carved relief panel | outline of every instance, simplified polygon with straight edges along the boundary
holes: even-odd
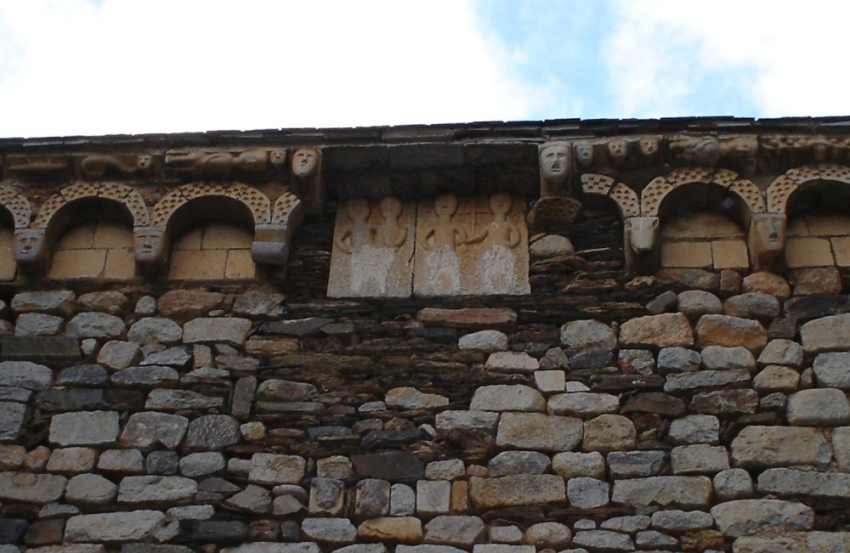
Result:
[[[524,214],[524,199],[504,193],[498,193],[486,198],[458,198],[452,194],[444,194],[431,201],[424,200],[420,202],[417,216],[414,294],[422,296],[477,295],[500,294],[525,294],[530,292],[528,277],[528,240]]]
[[[372,201],[362,198],[352,199],[341,205],[337,213],[328,290],[329,297],[410,297],[412,290],[414,240],[415,234],[415,202],[403,202],[395,197],[386,197],[379,201]]]

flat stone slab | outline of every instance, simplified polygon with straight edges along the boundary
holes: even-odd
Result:
[[[819,385],[825,387],[836,388],[850,392],[850,352],[838,352],[836,353],[822,353],[816,356],[812,366]]]
[[[807,353],[818,353],[828,351],[838,351],[847,349],[847,338],[850,334],[850,313],[830,316],[813,320],[804,324],[800,328],[800,335],[803,348]]]
[[[719,530],[726,536],[739,537],[765,526],[777,526],[785,531],[804,530],[811,529],[814,521],[814,513],[812,509],[800,503],[769,499],[744,499],[722,503],[713,507],[710,512],[714,519]]]
[[[166,515],[160,511],[146,510],[73,516],[68,520],[65,533],[65,540],[72,542],[90,542],[101,543],[151,540],[156,537],[166,523]]]
[[[255,453],[251,460],[251,466],[248,477],[251,482],[274,485],[281,484],[299,484],[305,475],[306,460],[299,456],[265,453]]]
[[[198,483],[193,479],[177,476],[144,475],[146,476],[128,476],[122,479],[119,486],[118,502],[128,504],[151,504],[155,503],[170,504],[185,502],[193,499],[198,489]]]
[[[655,505],[666,507],[677,507],[683,509],[704,509],[709,506],[713,489],[711,479],[703,476],[656,476],[648,478],[615,481],[612,494],[612,501],[637,507]]]
[[[90,411],[84,412],[61,413],[53,416],[50,427],[49,441],[60,446],[89,445],[106,445],[114,443],[118,439],[119,425],[119,413],[112,411]]]
[[[546,410],[546,401],[539,391],[524,385],[492,385],[479,387],[473,395],[470,406],[470,410],[487,411],[516,411],[531,412],[535,411],[542,412]]]
[[[37,474],[26,472],[1,472],[0,477],[0,501],[44,504],[56,501],[61,497],[65,489],[67,479],[62,476],[47,474]]]
[[[582,421],[577,418],[531,413],[503,413],[499,423],[496,438],[496,444],[501,447],[546,451],[549,452],[568,451],[575,449],[581,441],[583,428]]]
[[[470,308],[458,309],[424,308],[417,313],[416,319],[424,324],[445,326],[452,328],[503,328],[512,326],[516,323],[517,315],[514,310],[505,308]]]
[[[183,342],[187,344],[204,343],[223,343],[235,346],[244,346],[248,334],[251,329],[252,323],[249,319],[235,318],[198,318],[185,323],[183,330]]]
[[[82,357],[78,339],[66,336],[23,336],[3,335],[0,339],[0,357],[5,361],[27,361],[35,363],[42,363],[59,366],[64,366],[78,362]]]
[[[40,391],[49,387],[53,381],[53,371],[49,368],[43,365],[27,361],[5,361],[0,363],[0,386],[9,387],[18,387],[36,391]]]
[[[688,347],[694,344],[693,330],[687,318],[682,313],[666,313],[662,314],[646,316],[631,319],[623,323],[620,329],[620,345],[627,347],[638,346],[671,347]]]
[[[810,497],[824,499],[850,499],[850,474],[838,472],[807,471],[785,468],[774,468],[766,470],[759,475],[757,489],[760,493],[775,494],[780,496],[801,497]]]
[[[701,317],[698,322],[695,329],[697,346],[701,348],[714,345],[728,347],[743,347],[753,351],[763,348],[767,342],[767,331],[758,321],[725,315],[708,314]]]
[[[313,542],[287,543],[257,542],[250,542],[234,547],[226,547],[222,549],[222,553],[321,553],[321,549],[319,545]],[[350,553],[385,553],[386,549],[384,548],[383,552],[379,550],[355,551],[350,551]],[[367,548],[372,546],[371,543]],[[342,551],[342,549],[336,551]]]
[[[566,498],[566,489],[564,481],[560,476],[550,475],[515,475],[496,478],[490,478],[470,477],[469,482],[469,498],[480,509],[488,509],[513,506],[532,505],[553,502],[564,502]]]
[[[744,468],[773,467],[804,465],[825,466],[832,458],[831,449],[827,441],[818,429],[806,427],[748,426],[741,430],[732,442],[731,449],[732,458],[736,466]]]

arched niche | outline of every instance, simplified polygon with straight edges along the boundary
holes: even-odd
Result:
[[[820,180],[807,182],[789,192],[785,205],[786,214],[788,222],[785,252],[785,262],[789,269],[836,266],[841,267],[850,267],[850,183],[834,180]]]
[[[633,251],[629,249],[630,239],[629,233],[625,230],[626,222],[640,215],[640,204],[638,196],[629,186],[605,175],[593,174],[583,174],[582,179],[582,211],[588,224],[583,224],[581,228],[592,230],[587,233],[596,243],[583,243],[584,236],[573,237],[578,249],[603,249],[608,244],[615,246],[608,256],[612,259],[623,259],[630,271],[633,267]]]
[[[186,201],[172,212],[165,226],[165,232],[171,247],[171,255],[168,263],[167,278],[171,280],[203,280],[248,279],[255,277],[256,267],[251,255],[251,249],[254,238],[255,219],[251,209],[242,202],[229,196],[211,195],[202,195]]]
[[[751,206],[740,195],[715,182],[692,182],[680,185],[668,191],[660,201],[657,212],[660,219],[660,266],[666,268],[694,268],[710,270],[733,269],[744,270],[750,267],[746,230],[752,217]]]

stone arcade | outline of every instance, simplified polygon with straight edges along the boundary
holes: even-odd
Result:
[[[0,553],[491,553],[664,551],[760,553],[850,551],[850,183],[850,119],[566,121],[0,141]]]

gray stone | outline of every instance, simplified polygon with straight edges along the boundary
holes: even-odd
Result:
[[[472,333],[462,336],[459,340],[458,347],[462,350],[467,350],[487,352],[505,351],[508,346],[508,338],[506,334],[497,330],[483,330],[481,331]]]
[[[724,303],[724,309],[727,315],[745,318],[759,319],[776,317],[780,315],[780,307],[778,299],[771,295],[762,293],[752,292],[742,294],[728,298]]]
[[[540,367],[543,369],[564,369],[569,368],[569,360],[563,349],[558,347],[555,347],[548,349],[540,361]]]
[[[668,347],[660,350],[658,355],[657,368],[659,374],[665,375],[673,373],[697,371],[700,367],[701,359],[699,352],[683,347]]]
[[[228,415],[205,415],[193,420],[189,423],[186,438],[186,446],[190,451],[213,450],[219,450],[238,443],[241,437],[238,420]]]
[[[731,452],[735,465],[742,468],[777,467],[795,465],[804,465],[825,466],[832,458],[830,446],[819,430],[814,428],[761,426],[747,426],[740,431],[731,444]]]
[[[149,393],[144,409],[151,410],[174,411],[188,410],[217,409],[224,406],[224,398],[207,396],[191,390],[161,389],[155,389]]]
[[[668,436],[674,443],[683,445],[688,444],[696,444],[700,443],[715,444],[719,442],[719,435],[720,423],[717,417],[710,415],[687,415],[687,416],[673,420],[670,424]]]
[[[371,518],[389,515],[390,507],[391,485],[388,481],[376,479],[363,479],[358,482],[356,486],[355,507],[354,515],[360,518]]]
[[[488,468],[489,476],[494,477],[506,476],[520,474],[542,474],[546,473],[552,463],[547,455],[534,451],[505,451],[498,454],[488,462]]]
[[[306,518],[302,521],[301,528],[302,535],[305,539],[314,540],[321,544],[339,545],[352,543],[356,540],[357,534],[357,530],[349,520],[344,518]]]
[[[581,477],[575,477],[567,481],[567,497],[571,505],[574,507],[585,509],[591,509],[603,507],[609,503],[610,485],[607,481],[593,478]]]
[[[171,533],[165,527],[167,523],[165,514],[159,511],[146,510],[73,516],[67,522],[65,533],[65,540],[73,543],[100,542],[121,542],[171,538],[176,531],[176,527]]]
[[[759,398],[758,393],[750,389],[726,389],[712,392],[695,394],[689,406],[689,410],[693,412],[707,414],[725,416],[747,414],[755,414],[759,405]]]
[[[470,411],[534,411],[543,412],[546,408],[546,401],[538,391],[525,385],[492,385],[480,387],[475,391],[470,404]]]
[[[309,318],[286,320],[282,320],[265,323],[261,326],[261,331],[266,334],[285,335],[296,336],[301,337],[316,333],[323,327],[334,322],[333,319],[314,317]]]
[[[719,504],[711,508],[711,514],[714,518],[718,529],[726,536],[733,537],[740,537],[766,526],[778,526],[782,531],[807,530],[813,528],[814,514],[811,508],[799,503],[769,499],[753,499],[751,500],[737,500]]]
[[[622,480],[615,480],[612,495],[612,501],[638,507],[657,505],[663,507],[678,507],[684,509],[704,509],[709,506],[712,492],[712,483],[710,479],[704,476],[655,476],[650,478]]]
[[[844,350],[847,346],[847,338],[850,334],[850,313],[820,318],[803,324],[800,328],[800,333],[803,349],[808,353],[818,353],[828,351]]]
[[[488,529],[489,540],[494,543],[520,543],[523,539],[523,533],[518,527],[512,525],[508,526],[490,526]]]
[[[180,473],[184,476],[191,478],[195,478],[216,473],[224,469],[226,465],[224,456],[218,452],[199,452],[197,453],[192,453],[181,458],[179,463]]]
[[[486,527],[480,517],[474,516],[463,516],[441,515],[431,520],[425,527],[424,539],[426,543],[432,543],[468,547],[479,541],[484,535]]]
[[[233,313],[239,316],[252,317],[277,316],[282,312],[281,305],[285,299],[284,295],[276,293],[269,293],[258,291],[248,291],[236,297],[233,306]]]
[[[677,475],[715,473],[730,468],[727,449],[722,446],[714,446],[706,444],[697,444],[674,447],[671,453],[671,458],[673,473]]]
[[[702,363],[706,369],[712,370],[735,369],[741,369],[749,371],[753,371],[756,366],[756,361],[752,354],[747,348],[739,347],[707,346],[701,352]]]
[[[34,336],[55,335],[60,332],[65,320],[61,317],[39,313],[25,313],[18,316],[15,326],[15,336]]]
[[[507,447],[523,449],[533,449],[543,451],[568,451],[577,447],[582,438],[582,421],[576,418],[532,413],[502,413],[496,437],[496,444],[501,447]]]
[[[651,521],[650,517],[646,515],[634,515],[630,516],[622,516],[609,518],[603,521],[600,525],[600,529],[609,530],[629,534],[649,528]]]
[[[569,393],[559,394],[551,397],[548,402],[548,411],[553,414],[562,415],[569,415],[581,417],[592,417],[607,413],[615,413],[619,411],[619,397],[610,394],[598,393]]]
[[[18,387],[38,391],[43,390],[49,387],[53,381],[53,373],[51,369],[45,366],[27,361],[4,361],[0,363],[0,386],[11,387]]]
[[[665,466],[666,462],[666,454],[662,451],[624,451],[622,452],[612,452],[608,454],[607,461],[613,478],[639,478],[660,475]]]
[[[410,486],[403,484],[393,484],[391,488],[391,493],[390,514],[393,516],[405,516],[414,514],[415,510],[415,492]]]
[[[717,498],[723,501],[752,497],[754,489],[752,479],[747,471],[743,469],[736,468],[722,471],[715,475],[713,479],[715,494]]]
[[[183,330],[183,340],[185,344],[206,343],[223,343],[235,346],[244,346],[247,336],[251,329],[252,324],[249,319],[235,318],[197,318],[186,323]]]
[[[597,452],[584,453],[580,452],[559,452],[553,457],[552,464],[553,470],[567,480],[571,478],[579,477],[604,478],[605,474],[605,460],[601,453]]]
[[[564,502],[566,489],[563,480],[560,476],[550,475],[514,475],[497,478],[488,478],[470,477],[469,482],[469,498],[478,509],[486,509],[512,506],[533,505],[554,502]]]
[[[678,300],[676,294],[669,290],[662,293],[651,300],[645,306],[648,312],[653,315],[676,310]]]
[[[309,512],[312,514],[319,514],[327,516],[338,516],[342,514],[344,506],[345,483],[339,480],[329,479],[314,478],[311,482],[309,502]]]
[[[425,470],[425,478],[429,480],[457,480],[465,475],[465,466],[463,461],[459,459],[450,459],[442,461],[434,461],[427,464]]]
[[[235,510],[248,512],[256,515],[270,512],[272,508],[272,500],[270,492],[264,488],[254,485],[249,484],[245,489],[229,498],[225,501],[225,505],[230,508]]]
[[[186,433],[188,426],[188,419],[182,416],[155,412],[144,412],[131,415],[121,435],[121,445],[125,447],[132,447],[147,450],[159,444],[168,449],[175,449],[180,445]]]
[[[265,453],[255,453],[251,460],[251,467],[248,477],[251,482],[262,484],[299,484],[305,475],[306,460],[299,456]]]
[[[142,504],[164,502],[171,503],[188,501],[193,499],[198,487],[197,483],[193,480],[188,478],[177,476],[143,475],[145,476],[129,476],[122,479],[119,485],[118,502],[129,504]]]
[[[473,553],[534,553],[535,550],[534,546],[528,545],[517,545],[495,544],[477,544],[473,546]]]
[[[154,315],[157,311],[157,306],[156,299],[151,296],[142,296],[137,302],[134,310],[135,314],[145,317]]]
[[[313,385],[305,383],[275,379],[271,379],[262,382],[257,389],[257,397],[262,400],[269,401],[281,401],[292,402],[308,400],[314,398],[318,393],[317,389]]]
[[[758,478],[757,491],[761,493],[782,496],[815,498],[820,499],[850,499],[850,474],[838,472],[824,472],[783,468],[771,468],[761,473]]]
[[[149,474],[172,475],[177,474],[179,465],[179,455],[173,451],[154,451],[149,454],[145,460],[145,471]]]
[[[135,474],[139,474],[143,473],[145,469],[143,456],[140,450],[136,449],[110,449],[102,452],[97,463],[98,470],[109,473]]]
[[[169,509],[166,513],[171,520],[208,520],[215,515],[215,507],[212,505],[188,505],[190,506],[174,507]]]
[[[664,387],[664,391],[672,394],[732,386],[740,386],[749,384],[751,379],[750,371],[738,369],[730,369],[728,370],[706,370],[691,372],[668,374]]]
[[[541,522],[531,526],[526,530],[525,537],[527,542],[537,547],[544,548],[561,549],[569,545],[572,539],[572,533],[567,525],[556,522]]]
[[[449,402],[448,398],[441,395],[424,393],[412,387],[402,387],[389,390],[386,395],[385,400],[387,407],[406,409],[428,409],[448,406]]]
[[[700,511],[664,510],[653,513],[651,517],[652,527],[659,530],[675,532],[689,532],[712,528],[714,523],[712,516],[708,513]]]
[[[570,367],[575,370],[582,369],[602,368],[614,364],[614,352],[610,350],[595,350],[587,349],[569,356]]]
[[[101,507],[109,505],[115,501],[118,491],[118,487],[114,483],[99,475],[95,474],[82,474],[74,476],[68,483],[65,493],[65,500],[70,503],[76,505]]]
[[[395,552],[398,553],[467,553],[466,551],[449,545],[440,545],[428,544],[409,546],[411,545],[397,545]]]
[[[417,514],[426,516],[437,514],[448,513],[450,509],[451,489],[451,483],[447,481],[433,481],[419,480],[416,486],[416,508]]]
[[[111,377],[111,381],[118,386],[129,387],[140,387],[149,388],[174,386],[180,381],[179,373],[174,369],[170,367],[158,366],[135,366],[120,370],[114,373]]]
[[[638,549],[643,550],[651,549],[656,550],[665,550],[675,548],[679,542],[675,537],[653,530],[638,532],[635,537],[635,544]]]
[[[538,370],[540,366],[538,361],[524,352],[503,351],[499,351],[490,354],[485,364],[486,369],[497,372],[512,372],[529,373]]]
[[[780,365],[798,368],[801,366],[803,359],[803,350],[801,345],[793,341],[785,339],[774,339],[769,342],[759,356],[758,362],[763,365]]]
[[[56,501],[62,496],[66,485],[66,478],[58,475],[42,474],[37,474],[29,472],[0,472],[0,501],[7,502],[16,502],[33,503],[41,505]]]
[[[632,539],[629,535],[603,530],[590,530],[586,531],[578,531],[573,538],[572,544],[576,546],[586,547],[595,550],[617,552],[621,551],[626,552],[630,552],[635,550],[635,545]]]
[[[595,320],[580,320],[566,323],[561,327],[560,334],[561,343],[566,347],[566,354],[571,355],[586,350],[614,350],[617,346],[617,337],[609,325]]]
[[[179,368],[184,368],[188,367],[192,360],[192,354],[188,348],[183,346],[171,347],[161,351],[152,352],[146,355],[140,365],[158,365]]]
[[[561,370],[539,370],[534,373],[535,384],[541,392],[546,393],[563,392],[565,388],[565,372]]]
[[[142,346],[152,344],[162,344],[169,345],[178,343],[182,339],[183,331],[180,325],[169,319],[160,317],[149,317],[141,319],[132,325],[127,333],[128,340]]]
[[[330,478],[344,480],[351,478],[354,474],[353,466],[348,457],[338,455],[316,460],[317,477],[322,478]]]
[[[788,393],[796,391],[798,389],[800,381],[800,373],[794,368],[777,365],[770,365],[761,370],[756,376],[753,381],[753,386],[755,390],[761,393],[779,392]]]
[[[77,338],[65,336],[15,336],[7,334],[0,334],[0,349],[2,349],[2,358],[8,362],[19,361],[48,364],[54,366],[64,366],[80,362],[81,357],[81,344]],[[96,346],[96,341],[91,339],[81,341],[84,346],[90,343],[92,347]],[[92,352],[83,347],[83,353],[88,355]],[[3,328],[3,321],[0,321],[0,333]]]
[[[71,337],[86,338],[107,339],[120,338],[127,330],[123,320],[113,315],[95,312],[84,312],[76,315],[69,321],[66,330],[66,335]]]
[[[54,291],[34,292],[23,292],[15,295],[12,300],[11,305],[12,310],[17,313],[42,312],[54,313],[60,315],[67,315],[72,312],[75,295],[72,291],[66,290],[58,290]]]
[[[850,422],[850,404],[842,391],[832,388],[821,388],[817,389],[803,390],[789,396],[787,403],[787,417],[789,424],[799,426],[838,426]]]
[[[254,542],[252,543],[246,543],[236,547],[221,549],[222,553],[322,553],[318,544],[310,542],[291,543]],[[343,548],[335,551],[342,551],[345,549],[347,553],[387,553],[378,549],[353,549]],[[352,548],[361,547],[366,547],[366,543],[355,546],[351,546]]]
[[[104,384],[108,381],[108,374],[106,370],[102,365],[95,364],[89,365],[79,365],[67,368],[61,371],[57,379],[57,384],[62,385],[97,386]]]
[[[631,349],[621,349],[618,354],[618,365],[621,371],[627,374],[633,374],[650,375],[656,373],[656,363],[653,354],[649,350]]]
[[[26,416],[27,408],[26,404],[4,402],[0,402],[0,441],[12,441],[16,440],[23,426]]]
[[[823,353],[816,356],[812,367],[819,386],[842,389],[840,390],[850,391],[850,352],[841,352],[837,353]]]
[[[93,411],[87,412],[60,413],[53,416],[50,427],[49,441],[60,446],[87,445],[107,445],[115,443],[119,430],[119,413],[112,411]]]
[[[529,243],[529,253],[532,258],[538,259],[564,255],[573,255],[575,250],[571,241],[566,237],[554,234],[548,234]]]
[[[723,306],[719,298],[712,293],[700,290],[687,290],[678,294],[678,311],[684,314],[692,320],[696,320],[701,316],[707,314],[720,314],[723,310]]]

